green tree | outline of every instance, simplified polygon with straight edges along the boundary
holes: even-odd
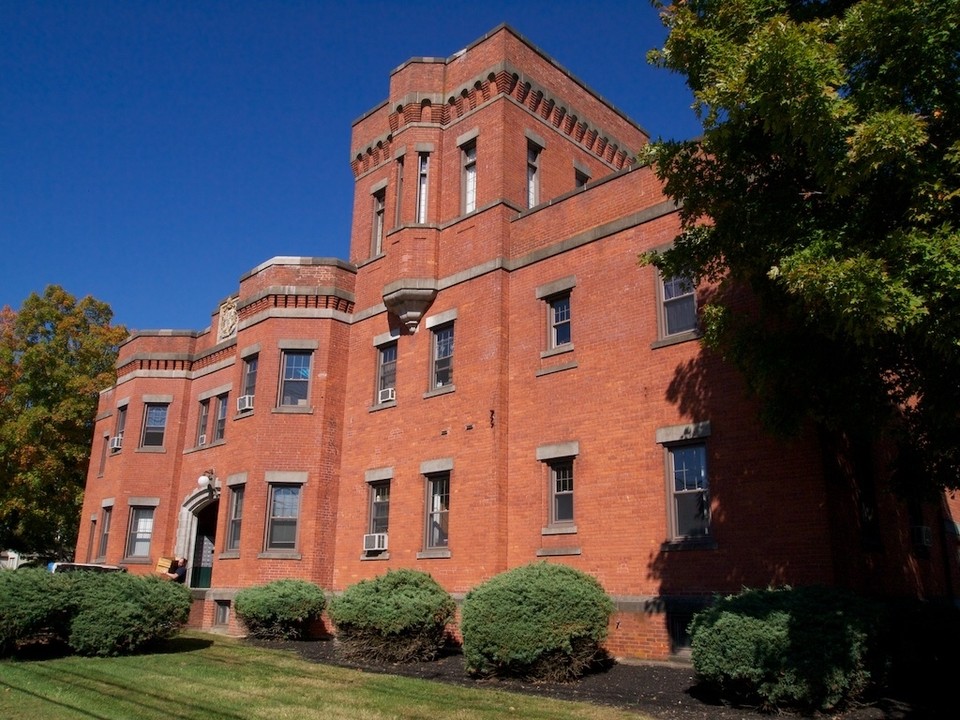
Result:
[[[908,487],[957,487],[960,482],[960,34],[960,0],[691,0],[668,4],[654,1],[670,33],[662,49],[651,51],[649,61],[685,75],[705,131],[701,139],[652,144],[648,156],[671,197],[682,202],[680,234],[671,250],[643,257],[669,274],[688,275],[712,290],[702,315],[706,342],[741,368],[771,427],[789,433],[810,419],[829,434],[870,442],[883,437],[900,445],[898,477]]]
[[[62,558],[70,556],[75,543],[99,391],[113,383],[118,346],[127,335],[123,326],[111,326],[112,312],[109,306],[88,296],[78,301],[60,286],[48,286],[42,296],[32,293],[17,311],[7,306],[0,310],[0,547]]]

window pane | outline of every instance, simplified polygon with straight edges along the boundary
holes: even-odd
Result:
[[[240,532],[242,521],[244,494],[244,486],[233,487],[231,494],[231,502],[230,519],[227,546],[227,550],[235,550],[239,548],[240,542]]]
[[[148,557],[150,553],[150,547],[153,525],[153,508],[131,508],[130,531],[127,548],[127,557]]]
[[[706,469],[705,446],[701,444],[671,448],[670,453],[673,476],[674,504],[676,522],[675,537],[697,537],[709,534],[709,490]]]
[[[293,549],[296,545],[296,535],[299,510],[299,502],[300,486],[273,486],[271,494],[271,509],[267,543],[269,549]]]
[[[665,332],[668,335],[695,329],[697,324],[696,311],[696,304],[693,283],[686,277],[671,277],[663,280],[663,300]]]
[[[159,447],[163,445],[165,426],[167,414],[167,404],[148,404],[145,409],[144,431],[142,445]]]
[[[444,548],[448,546],[449,485],[449,477],[436,477],[429,481],[430,503],[428,517],[427,546],[431,548]]]
[[[554,348],[571,342],[571,320],[570,297],[564,296],[551,301],[550,306],[552,337],[552,344]]]
[[[454,346],[454,336],[453,325],[434,330],[435,336],[434,387],[441,387],[452,384],[452,358]]]
[[[370,527],[369,532],[374,533],[386,533],[388,530],[389,508],[389,498],[390,490],[389,483],[382,483],[371,487],[371,508]]]
[[[281,406],[302,406],[307,405],[311,360],[312,354],[308,352],[289,352],[284,354],[283,379],[281,393]]]
[[[395,387],[396,371],[397,349],[396,343],[391,343],[380,348],[379,353],[380,366],[379,369],[378,390],[382,390]]]
[[[573,463],[569,461],[564,461],[551,464],[552,491],[553,497],[553,513],[552,522],[573,522],[574,479],[573,472]]]
[[[258,356],[255,355],[245,360],[244,373],[243,395],[254,395],[258,368]]]

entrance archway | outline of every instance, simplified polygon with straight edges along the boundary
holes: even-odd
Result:
[[[177,542],[178,553],[188,558],[189,579],[188,586],[197,589],[206,589],[211,587],[218,512],[219,512],[219,487],[212,486],[207,489],[198,491],[187,497],[181,506]]]

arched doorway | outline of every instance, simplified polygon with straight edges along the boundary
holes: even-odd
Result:
[[[190,588],[210,588],[211,584],[219,502],[217,499],[196,512],[196,528],[191,569]]]

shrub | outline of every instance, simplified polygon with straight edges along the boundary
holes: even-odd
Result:
[[[525,566],[497,575],[468,593],[463,606],[461,628],[467,670],[476,674],[516,675],[538,680],[568,680],[578,677],[606,655],[600,644],[606,636],[609,619],[614,605],[598,582],[590,576],[565,565],[538,563]]]
[[[175,634],[188,619],[191,602],[190,591],[182,585],[154,577],[141,577],[119,573],[109,574],[73,573],[74,590],[79,597],[79,610],[71,622],[68,642],[75,652],[85,655],[107,656],[132,653]]]
[[[434,659],[444,644],[446,624],[454,617],[455,602],[428,574],[413,570],[401,569],[351,586],[331,601],[330,612],[345,654],[355,658],[369,658],[392,662],[406,662]]]
[[[709,608],[695,615],[690,627],[694,667],[700,680],[727,700],[735,702],[760,702],[768,707],[786,706],[807,710],[827,710],[857,697],[867,686],[871,676],[871,652],[875,647],[880,624],[880,607],[842,590],[819,587],[748,590],[719,600]]]
[[[19,644],[42,636],[48,639],[62,640],[66,638],[70,619],[75,612],[75,599],[70,591],[71,583],[65,575],[53,575],[45,569],[30,568],[0,572],[0,656],[12,653]]]
[[[251,636],[267,640],[298,639],[307,635],[310,625],[320,617],[325,605],[325,597],[318,585],[302,580],[286,579],[244,589],[237,593],[235,600],[235,612],[247,628]]]

